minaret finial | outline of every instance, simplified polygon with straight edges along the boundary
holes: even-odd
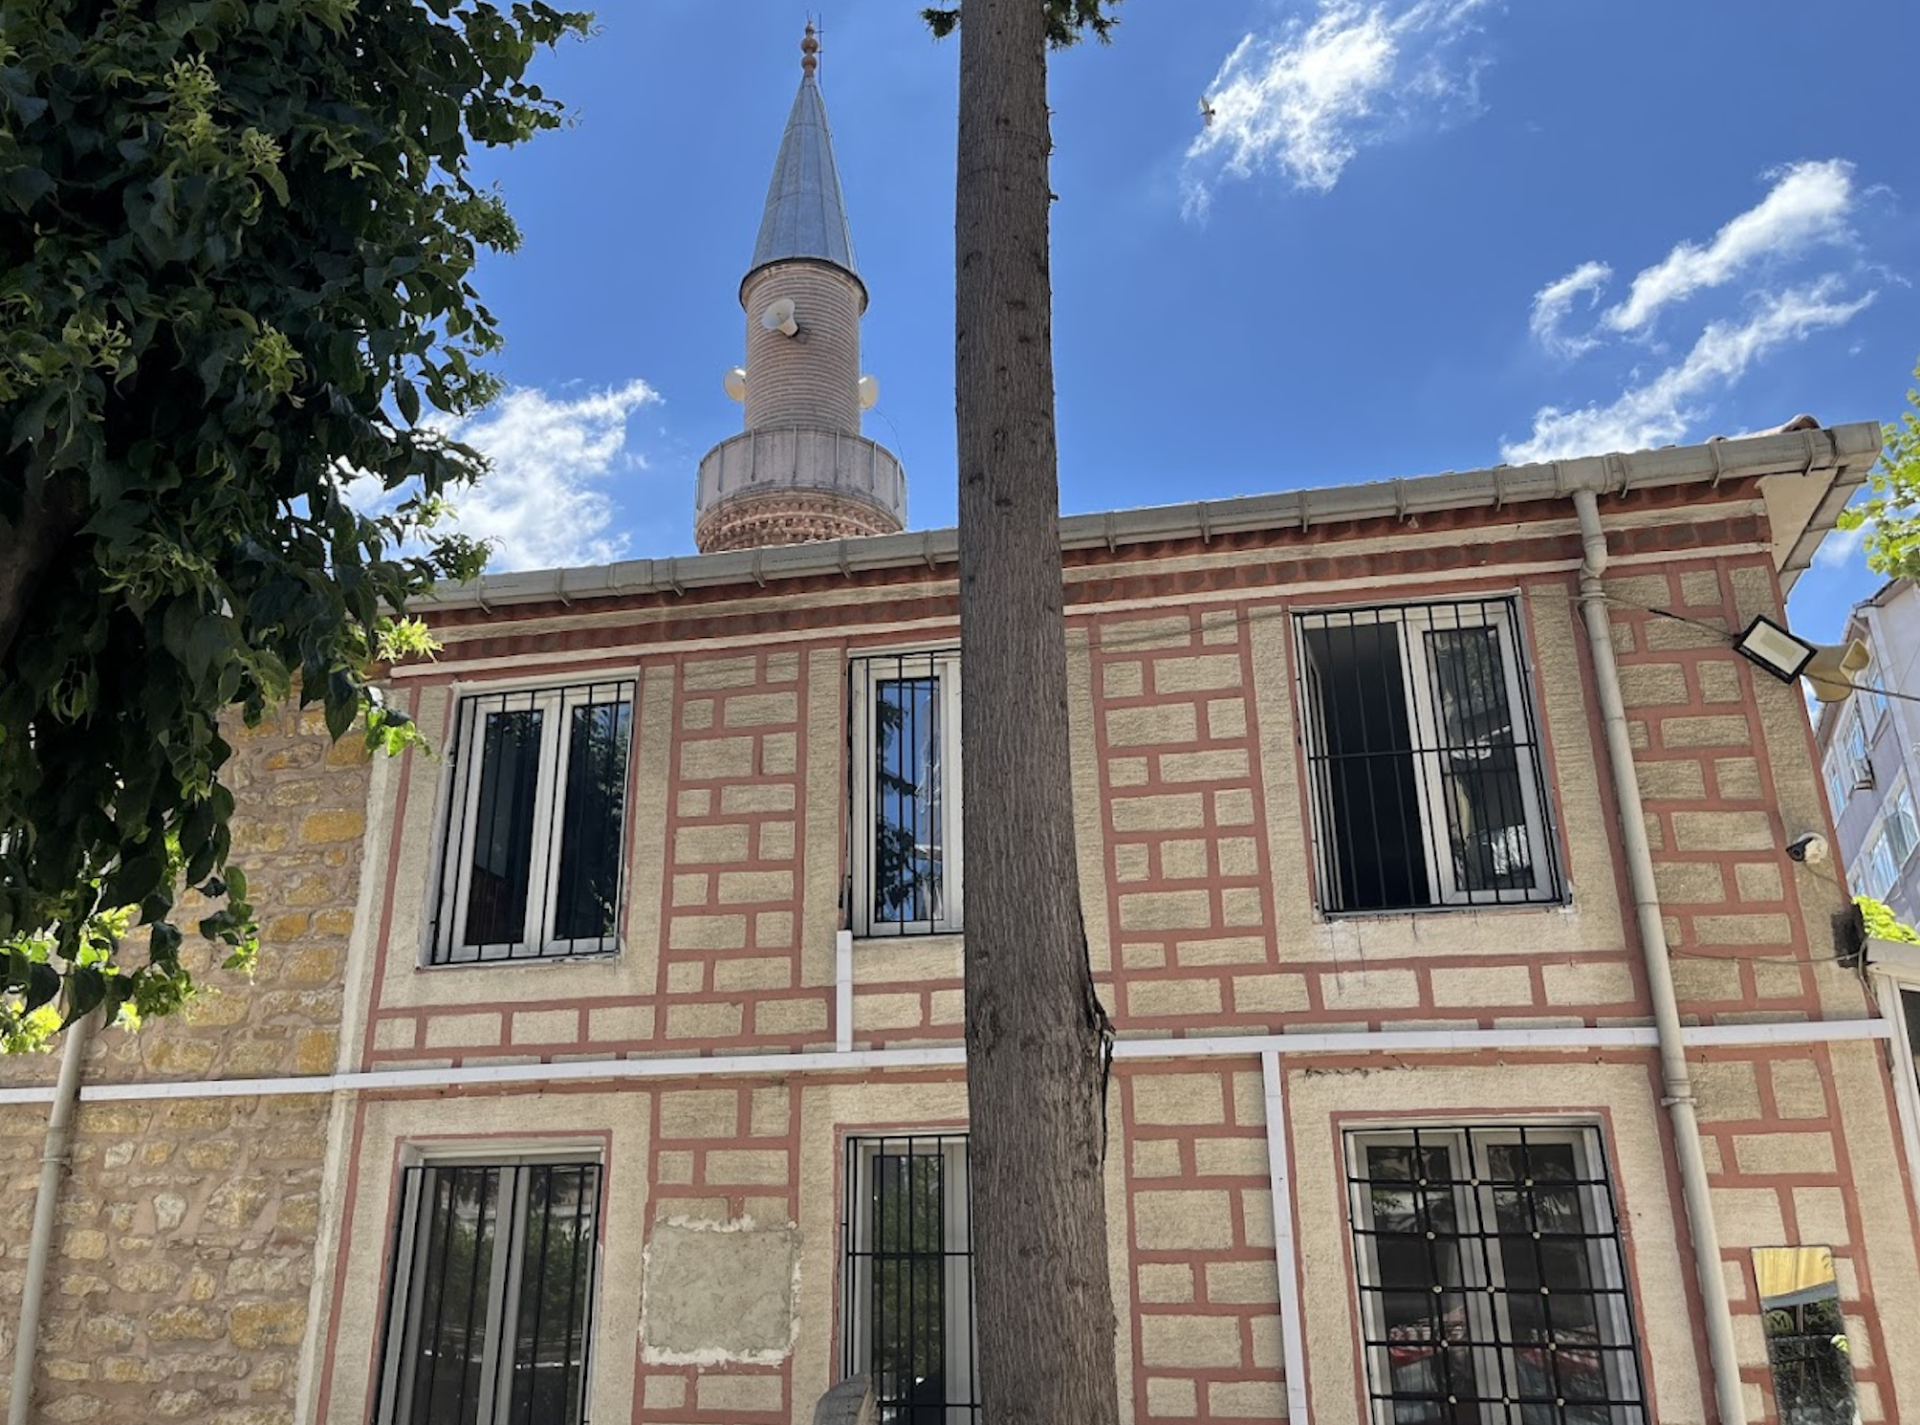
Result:
[[[820,45],[816,35],[816,27],[809,18],[805,28],[805,32],[801,46],[803,57],[801,62],[804,75],[809,78],[814,76],[817,68]]]

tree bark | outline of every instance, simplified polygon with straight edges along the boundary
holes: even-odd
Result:
[[[0,521],[0,666],[5,663],[31,609],[35,589],[49,573],[78,528],[78,517],[63,501],[43,502],[29,493],[19,524],[10,526]]]
[[[1117,1386],[1102,1167],[1108,1026],[1090,975],[1075,860],[1051,342],[1046,12],[1041,0],[967,0],[960,36],[956,347],[965,817],[965,965],[978,1358],[985,1415],[990,1425],[1111,1425],[1117,1418]]]

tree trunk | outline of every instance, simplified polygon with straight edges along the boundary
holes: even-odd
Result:
[[[1117,1387],[1102,1170],[1107,1022],[1092,984],[1078,891],[1069,742],[1051,347],[1046,12],[1041,0],[966,0],[961,37],[957,212],[957,388],[965,838],[965,958],[978,1358],[987,1425],[1111,1425],[1117,1418]]]

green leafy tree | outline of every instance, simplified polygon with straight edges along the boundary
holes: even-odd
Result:
[[[1920,577],[1920,390],[1910,389],[1907,394],[1908,408],[1899,421],[1885,426],[1882,457],[1869,477],[1869,498],[1843,511],[1838,522],[1842,529],[1865,528],[1866,559],[1873,570],[1891,577]],[[1920,365],[1913,374],[1920,381]]]
[[[500,338],[470,279],[481,249],[512,250],[518,234],[500,198],[471,181],[472,148],[519,143],[562,122],[561,107],[525,78],[536,51],[588,26],[588,16],[531,0],[505,7],[474,0],[0,0],[0,975],[0,1034],[16,1049],[98,1005],[164,1014],[192,991],[175,910],[182,885],[214,902],[196,928],[249,964],[258,934],[231,843],[225,714],[252,724],[290,696],[321,705],[336,739],[363,717],[371,740],[397,749],[412,729],[380,706],[366,679],[375,661],[423,649],[405,605],[439,578],[477,574],[485,549],[437,527],[449,492],[480,473],[479,455],[434,433],[431,411],[464,416],[497,389],[480,364]]]
[[[1078,888],[1068,714],[1051,320],[1048,52],[1089,35],[1109,37],[1114,0],[965,0],[964,8],[925,12],[938,34],[959,25],[959,153],[956,204],[956,386],[959,493],[960,624],[967,687],[962,732],[967,827],[965,972],[972,1196],[982,1414],[999,1425],[1109,1425],[1118,1418],[1114,1311],[1109,1277],[1103,1171],[1111,1026],[1093,983]]]

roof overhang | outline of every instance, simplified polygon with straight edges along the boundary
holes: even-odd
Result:
[[[1630,453],[1298,490],[1281,493],[1068,516],[1059,521],[1062,549],[1088,549],[1396,516],[1404,517],[1568,498],[1578,489],[1603,494],[1756,478],[1772,528],[1774,561],[1784,587],[1792,587],[1882,449],[1879,424],[1864,422]],[[423,610],[476,608],[642,594],[933,564],[957,559],[957,530],[948,528],[786,546],[494,575],[442,590],[417,605]]]

